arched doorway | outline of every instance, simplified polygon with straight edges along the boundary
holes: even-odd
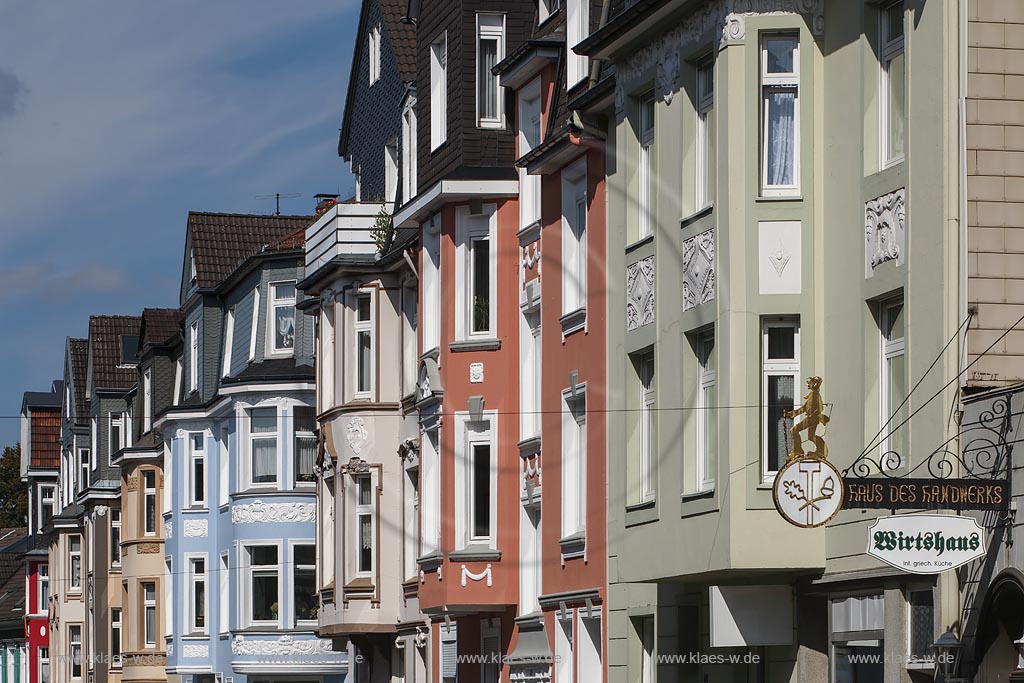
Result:
[[[1024,575],[1013,568],[1000,573],[991,584],[983,604],[979,622],[975,660],[978,664],[977,675],[975,679],[976,683],[1008,683],[1012,681],[1024,681],[1024,671],[1018,669],[1019,657],[1014,642],[1024,636]]]

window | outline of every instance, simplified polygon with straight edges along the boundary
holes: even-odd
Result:
[[[417,194],[417,131],[416,98],[409,98],[403,110],[402,117],[402,168],[401,172],[402,180],[402,191],[401,196],[402,202],[406,203]]]
[[[172,558],[165,558],[165,568],[162,598],[165,604],[169,606],[174,604],[172,595],[174,574],[172,570]],[[174,631],[174,609],[170,608],[163,611],[164,631],[165,636],[173,635]],[[186,603],[184,607],[186,611],[188,607]],[[155,628],[155,620],[152,628]],[[146,613],[145,617],[150,616]]]
[[[81,536],[77,535],[71,535],[68,540],[69,546],[70,591],[81,591],[82,585],[82,559]]]
[[[484,619],[481,628],[481,653],[484,658],[481,667],[481,683],[499,683],[503,659],[501,651],[501,636],[500,619],[496,618]]]
[[[518,122],[519,130],[517,155],[522,158],[541,143],[541,92],[540,79],[535,79],[520,90],[518,94]],[[530,175],[525,168],[519,168],[520,190],[519,204],[520,212],[520,227],[524,228],[540,221],[541,178],[539,174]]]
[[[521,314],[520,331],[521,342],[520,347],[520,404],[521,408],[520,421],[520,437],[524,440],[538,436],[541,430],[541,359],[542,355],[540,302],[539,291],[535,298],[528,294],[536,289],[528,286],[526,291],[529,298]]]
[[[375,353],[374,332],[374,296],[369,292],[361,292],[355,295],[355,317],[353,327],[355,336],[354,373],[354,393],[356,398],[368,398],[372,396],[374,381],[374,357]]]
[[[582,41],[590,33],[589,20],[589,0],[568,0],[567,5],[566,33],[567,51],[567,86],[571,88],[581,81],[587,76],[588,60],[586,56],[578,55],[573,52],[573,47]]]
[[[407,579],[418,576],[418,568],[415,561],[418,553],[420,530],[419,467],[404,467],[403,511],[403,571],[402,576]]]
[[[143,496],[144,536],[155,536],[157,523],[156,478],[156,472],[153,470],[147,470],[143,472]]]
[[[477,14],[477,115],[479,127],[500,128],[503,124],[501,88],[498,83],[498,78],[491,70],[504,57],[504,15],[492,14]]]
[[[189,593],[190,597],[189,612],[189,631],[195,633],[205,633],[207,628],[206,615],[207,610],[206,581],[206,562],[205,557],[194,557],[189,559]]]
[[[125,426],[124,413],[120,412],[111,412],[109,416],[110,423],[109,438],[109,453],[112,454],[124,448],[125,444],[124,438],[125,434],[124,427]]]
[[[634,505],[649,503],[655,499],[655,491],[656,423],[655,359],[653,350],[636,355],[631,359],[636,379],[636,397],[633,404],[637,410],[634,426],[634,436],[631,440],[629,471],[629,504]]]
[[[49,653],[49,647],[39,647],[38,650],[39,672],[39,683],[51,683]]]
[[[435,150],[446,141],[447,131],[447,38],[446,33],[442,33],[430,46],[430,86],[431,136],[431,151]]]
[[[123,645],[122,638],[122,609],[116,608],[111,608],[110,621],[110,662],[112,667],[120,667],[122,663],[121,658],[121,654]]]
[[[235,313],[235,308],[231,307],[226,313],[225,328],[225,337],[223,359],[222,376],[225,377],[229,376],[231,372],[232,356],[234,341]]]
[[[82,625],[73,624],[68,626],[69,640],[69,653],[70,675],[71,679],[80,681],[82,678],[83,660],[82,651]]]
[[[355,165],[351,171],[354,177],[354,181],[355,199],[357,203],[362,201],[362,196],[361,191],[362,185],[361,166]]]
[[[198,325],[198,320],[190,324],[189,333],[189,357],[188,361],[189,367],[189,388],[190,392],[195,392],[198,388],[198,367],[199,357],[198,348],[199,344]]]
[[[832,655],[829,659],[833,669],[831,679],[837,683],[870,683],[883,680],[885,643],[881,637],[885,627],[884,599],[882,594],[839,597],[831,601],[831,635]]]
[[[402,346],[402,389],[401,396],[406,397],[415,395],[417,380],[418,348],[417,327],[418,323],[417,304],[417,291],[414,282],[407,281],[401,288],[401,324]]]
[[[714,65],[713,56],[707,56],[697,64],[697,124],[696,147],[697,156],[696,167],[696,207],[698,211],[708,206],[713,201],[713,176],[714,172],[713,161],[714,150],[713,119],[712,112],[714,104]]]
[[[637,198],[639,214],[637,239],[642,239],[653,233],[653,207],[654,197],[653,178],[654,166],[652,157],[655,135],[655,99],[652,91],[638,99],[639,137],[639,156],[637,176],[638,180],[638,187]]]
[[[43,563],[38,566],[37,575],[37,582],[38,592],[36,613],[45,613],[48,611],[49,591],[49,567],[47,563]]]
[[[189,491],[189,497],[188,504],[192,507],[203,508],[206,504],[206,468],[205,445],[206,438],[204,433],[191,433],[189,437],[190,454],[189,459],[190,464]]]
[[[229,443],[230,433],[228,427],[224,426],[221,429],[220,439],[218,445],[219,458],[218,469],[218,488],[219,490],[218,503],[221,507],[225,505],[229,502],[229,466],[230,454]]]
[[[908,600],[909,617],[908,642],[908,664],[924,664],[935,661],[935,652],[931,645],[936,639],[935,628],[934,597],[931,589],[909,591]]]
[[[156,588],[155,582],[142,582],[143,612],[143,639],[144,647],[149,648],[155,648],[157,639]]]
[[[56,503],[55,498],[55,488],[52,486],[42,486],[40,489],[40,529],[50,522],[54,513]]]
[[[422,291],[423,351],[429,351],[440,347],[440,298],[441,282],[440,259],[440,217],[436,216],[423,226],[422,269],[421,277]]]
[[[882,344],[881,413],[880,417],[884,435],[881,446],[883,454],[892,451],[907,457],[907,445],[908,425],[898,426],[907,418],[908,410],[906,400],[908,395],[905,350],[905,340],[904,303],[902,297],[881,303]]]
[[[113,509],[110,512],[110,561],[112,567],[120,567],[121,563],[121,511]]]
[[[796,35],[777,34],[764,36],[761,43],[762,133],[761,145],[762,183],[762,195],[796,194],[799,190],[799,52],[798,39]]]
[[[586,158],[564,171],[562,176],[562,315],[586,308],[587,278],[587,247],[586,238],[587,216],[587,191]]]
[[[316,455],[315,418],[315,408],[296,405],[293,420],[295,435],[295,476],[297,484],[315,482],[314,471],[313,471]]]
[[[458,652],[458,638],[457,623],[453,621],[449,624],[442,623],[439,628],[440,636],[440,672],[443,683],[453,683],[457,681],[459,659]]]
[[[293,578],[295,622],[315,622],[317,618],[316,559],[316,550],[315,545],[295,545],[293,549]]]
[[[455,433],[461,436],[456,457],[456,526],[457,550],[471,545],[495,548],[497,527],[496,448],[496,434],[493,428],[494,414],[474,418],[468,414],[456,414]]]
[[[385,144],[384,153],[385,185],[385,193],[384,198],[385,202],[392,204],[396,201],[398,186],[398,170],[399,160],[398,139],[393,139]]]
[[[654,616],[637,619],[635,625],[639,636],[640,646],[640,683],[654,683],[656,674],[655,657],[655,631]]]
[[[219,608],[219,632],[222,634],[227,634],[230,628],[229,619],[229,556],[226,552],[221,554],[220,559],[219,588],[219,598],[218,602]]]
[[[277,546],[251,546],[246,548],[248,563],[248,585],[249,589],[248,614],[250,623],[276,623],[279,619],[279,581],[278,550]]]
[[[529,505],[524,499],[521,507],[520,540],[520,614],[525,615],[541,611],[539,598],[543,593],[543,551],[541,533],[541,507],[539,497],[533,497]]]
[[[189,277],[190,286],[193,287],[197,284],[197,272],[194,254],[194,250],[190,249],[189,254],[189,271],[190,279]]]
[[[372,85],[380,78],[381,72],[381,33],[380,26],[376,25],[370,31],[368,37],[368,60],[369,84]]]
[[[562,537],[566,538],[585,531],[586,523],[586,480],[587,476],[586,457],[587,450],[586,427],[586,395],[583,387],[576,387],[575,394],[570,390],[562,393],[562,412],[561,421],[562,439],[561,468],[562,490]]]
[[[367,474],[352,476],[351,484],[354,496],[353,520],[355,527],[352,537],[355,542],[355,547],[351,549],[354,573],[368,576],[374,571],[375,541],[375,498],[373,494],[373,483],[371,475]]]
[[[421,489],[421,536],[420,551],[422,555],[427,555],[438,550],[440,533],[440,454],[439,431],[436,427],[422,432],[420,466],[422,480]]]
[[[268,336],[272,339],[271,354],[286,355],[291,353],[294,347],[295,339],[295,313],[296,291],[294,282],[283,282],[270,284],[271,298],[271,329]]]
[[[151,426],[152,409],[151,408],[151,376],[148,368],[144,374],[143,428],[143,432],[148,432]],[[175,359],[175,368],[173,392],[173,405],[178,405],[182,398],[183,357],[179,357]]]
[[[573,630],[573,611],[556,613],[555,624],[555,681],[573,681],[575,664]]]
[[[277,483],[277,462],[278,458],[277,447],[277,421],[276,408],[254,408],[250,410],[250,484],[255,485],[271,485]]]
[[[490,540],[491,530],[491,498],[490,483],[492,456],[490,443],[472,443],[471,448],[471,475],[470,507],[471,541]]]
[[[880,125],[881,159],[883,168],[897,162],[903,158],[906,114],[906,66],[904,48],[904,8],[902,0],[881,6],[880,12],[880,61],[881,65],[880,84]]]
[[[793,410],[796,405],[799,376],[799,322],[793,318],[762,323],[762,394],[763,450],[762,473],[764,482],[769,480],[786,461],[792,446],[785,412]]]
[[[250,334],[250,343],[248,359],[250,363],[255,359],[257,346],[257,336],[260,305],[260,288],[258,284],[254,289],[253,296],[253,301],[252,318]],[[357,202],[358,200],[358,185],[357,187]]]
[[[91,456],[91,449],[80,449],[79,452],[80,476],[78,484],[78,492],[80,493],[89,487],[89,472]]]
[[[698,370],[699,384],[698,389],[697,478],[699,490],[706,491],[714,487],[715,478],[714,465],[717,452],[717,378],[715,352],[715,340],[713,331],[701,334],[698,340]]]
[[[460,266],[457,270],[456,289],[460,311],[456,323],[456,338],[462,340],[473,338],[488,338],[496,336],[496,256],[494,247],[496,236],[496,206],[485,205],[481,214],[473,215],[468,207],[460,207],[457,214],[457,229],[459,241],[457,249]]]

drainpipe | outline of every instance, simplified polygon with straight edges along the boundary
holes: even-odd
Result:
[[[958,223],[959,235],[959,321],[961,325],[968,315],[968,239],[966,125],[966,94],[968,73],[967,64],[968,25],[967,12],[968,0],[959,0],[959,82],[958,86],[959,150],[959,219]],[[960,370],[958,408],[962,410],[963,389],[967,382],[965,370],[968,359],[967,339],[969,330],[967,326],[960,334],[959,372]]]
[[[598,29],[604,27],[607,22],[610,9],[611,0],[603,0],[599,22]],[[591,72],[589,80],[588,87],[592,87],[597,83],[601,60],[594,58],[591,67]]]

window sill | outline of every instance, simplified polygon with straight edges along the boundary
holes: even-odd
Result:
[[[367,577],[357,578],[344,585],[343,591],[346,596],[369,595],[375,593],[376,589],[371,578]]]
[[[526,242],[528,243],[536,240],[539,236],[542,225],[542,221],[538,219],[520,228],[516,235],[521,242]]]
[[[654,234],[653,233],[627,244],[625,248],[625,253],[629,253],[645,245],[653,242],[654,238]]]
[[[715,490],[713,486],[712,487],[700,490],[695,492],[683,493],[680,496],[681,502],[685,502],[713,497]]]
[[[206,507],[192,506],[193,507],[184,508],[180,511],[184,514],[188,513],[197,514],[208,513],[210,508]]]
[[[569,559],[584,556],[586,547],[586,534],[585,530],[560,539],[559,543],[562,559]]]
[[[680,228],[684,228],[713,213],[714,206],[713,202],[703,208],[685,217],[680,220]]]
[[[449,561],[461,561],[465,562],[484,561],[499,561],[502,555],[501,551],[496,549],[485,546],[476,547],[471,546],[447,553]]]
[[[182,635],[179,640],[186,641],[194,641],[209,640],[209,634],[201,632],[196,632],[186,635]]]
[[[421,556],[416,559],[417,564],[422,571],[431,571],[441,565],[444,559],[443,553],[439,551],[434,551],[426,555]]]
[[[539,453],[541,449],[541,437],[539,434],[534,436],[528,437],[518,442],[517,447],[520,452],[520,457],[527,457]]]
[[[450,351],[454,353],[460,352],[483,351],[499,350],[501,347],[501,340],[497,338],[482,338],[478,339],[470,339],[451,342],[449,346]]]
[[[781,195],[761,195],[755,198],[755,202],[760,203],[794,202],[803,202],[803,197],[799,194],[783,194]]]
[[[429,358],[437,361],[439,357],[440,351],[440,347],[435,346],[420,355],[419,360],[421,361]]]
[[[563,338],[586,328],[587,311],[584,306],[560,316],[559,320],[562,330]]]

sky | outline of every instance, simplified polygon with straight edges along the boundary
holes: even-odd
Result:
[[[337,144],[359,7],[357,0],[105,0],[96,3],[71,0],[5,0],[0,5],[0,319],[0,446],[13,444],[19,436],[18,416],[24,391],[44,391],[62,374],[65,337],[85,337],[91,314],[140,314],[144,307],[177,307],[187,211],[273,213],[275,202],[255,199],[258,195],[301,193],[299,198],[282,200],[282,213],[312,213],[316,192],[352,194],[353,183],[346,163],[337,156]]]

